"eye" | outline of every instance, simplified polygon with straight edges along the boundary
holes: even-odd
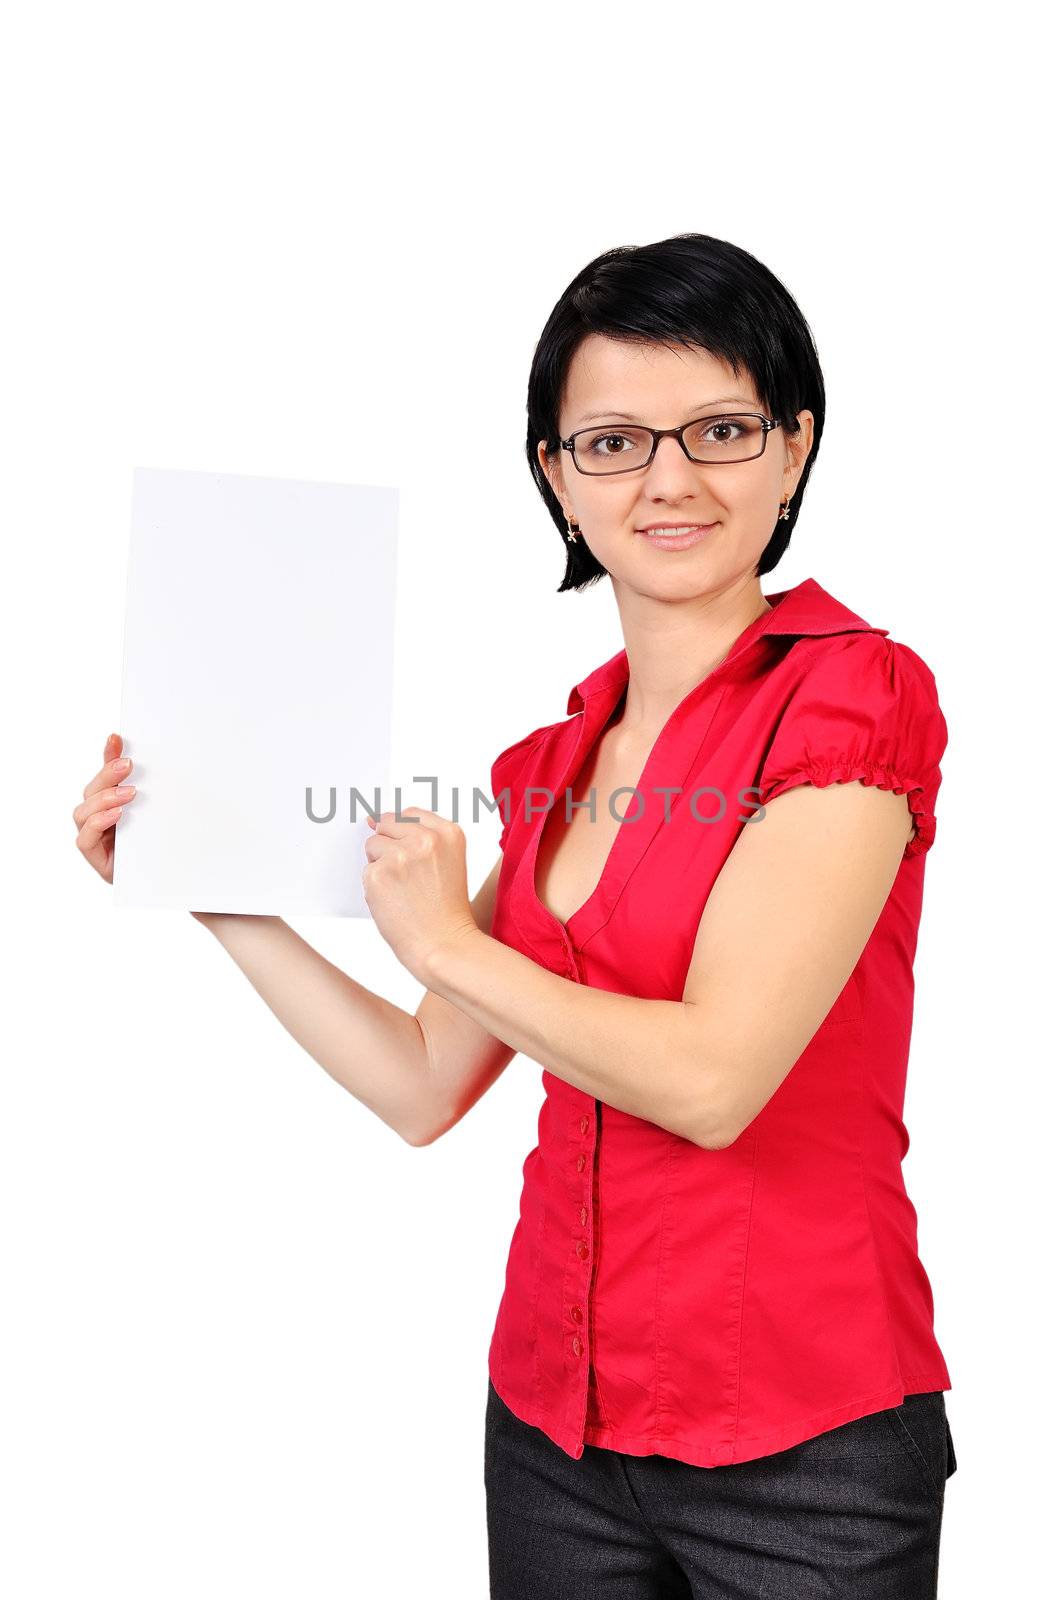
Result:
[[[627,444],[634,448],[634,442],[626,435],[612,431],[595,436],[589,443],[589,451],[606,456],[624,452],[621,450],[607,449],[603,451],[598,450],[599,444],[606,441],[613,443]]]
[[[746,421],[735,418],[715,418],[702,428],[702,437],[714,444],[731,444],[748,436],[752,430]]]

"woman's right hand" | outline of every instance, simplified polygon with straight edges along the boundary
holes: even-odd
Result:
[[[78,830],[76,840],[77,846],[89,863],[107,883],[113,883],[115,825],[124,807],[135,796],[135,788],[126,784],[131,768],[129,758],[119,758],[123,742],[120,735],[113,733],[107,736],[104,748],[104,765],[93,777],[83,792],[83,801],[73,809],[73,819]]]

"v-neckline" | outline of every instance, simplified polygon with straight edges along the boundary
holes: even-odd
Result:
[[[542,813],[536,825],[530,849],[532,890],[537,904],[552,921],[567,932],[571,932],[571,925],[584,911],[597,894],[607,873],[615,847],[627,824],[621,822],[607,855],[597,882],[589,895],[567,918],[561,918],[547,906],[539,893],[536,882],[543,838],[548,820],[554,808],[553,804]],[[565,781],[556,792],[554,805],[563,797],[569,785],[582,769],[592,748],[601,739],[614,717],[621,700],[627,695],[627,679],[617,686],[605,716],[590,738],[585,738],[586,726],[581,724],[574,754],[566,771]],[[657,743],[664,731],[663,727],[649,753],[637,786],[640,792],[645,774]]]
[[[608,851],[599,880],[585,901],[566,919],[559,918],[541,899],[535,883],[546,819],[582,767],[592,746],[601,736],[628,687],[629,675],[625,672],[620,681],[590,700],[580,716],[572,720],[577,732],[574,746],[570,749],[552,805],[540,814],[523,857],[524,887],[537,915],[579,949],[608,919],[619,894],[664,820],[663,796],[653,792],[647,797],[647,783],[668,748],[672,748],[676,764],[668,788],[684,790],[697,753],[708,734],[719,704],[719,696],[706,723],[692,717],[683,722],[682,715],[715,688],[717,675],[731,665],[737,654],[753,643],[777,607],[770,604],[737,636],[724,658],[682,698],[667,718],[649,752],[627,806],[629,810],[639,794],[645,801],[642,813],[630,822],[622,820]]]

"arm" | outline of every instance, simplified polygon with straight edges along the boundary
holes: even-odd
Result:
[[[216,913],[192,913],[218,939],[287,1031],[332,1077],[412,1145],[426,1145],[466,1112],[503,1071],[514,1052],[445,998],[427,991],[414,1015],[393,1004],[338,969],[278,917]],[[497,862],[471,905],[477,926],[486,937],[492,918],[500,862]]]
[[[861,955],[888,897],[912,828],[905,796],[853,782],[788,790],[766,807],[762,821],[746,825],[713,886],[700,923],[682,1001],[658,1001],[609,993],[560,977],[474,928],[440,943],[425,959],[425,982],[493,1034],[583,1091],[711,1149],[731,1144],[773,1094],[831,1009]]]

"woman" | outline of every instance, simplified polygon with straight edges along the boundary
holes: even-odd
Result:
[[[922,884],[947,733],[927,664],[809,580],[766,596],[759,583],[787,549],[822,433],[825,394],[813,340],[792,296],[762,264],[731,244],[696,234],[607,253],[583,270],[554,307],[535,352],[529,389],[528,463],[566,546],[565,591],[610,575],[625,647],[572,688],[565,717],[532,730],[497,756],[490,777],[503,820],[500,859],[470,904],[462,829],[429,810],[383,813],[366,845],[365,894],[378,928],[426,991],[414,1017],[338,972],[278,918],[199,914],[289,1031],[335,1078],[412,1143],[426,1144],[458,1122],[520,1049],[542,1065],[545,1093],[490,1351],[484,1454],[492,1596],[931,1596],[935,1595],[945,1481],[956,1465],[942,1391],[950,1387],[900,1164],[909,1140],[902,1118]],[[109,880],[115,820],[131,797],[115,787],[116,735],[74,815],[80,848]]]

